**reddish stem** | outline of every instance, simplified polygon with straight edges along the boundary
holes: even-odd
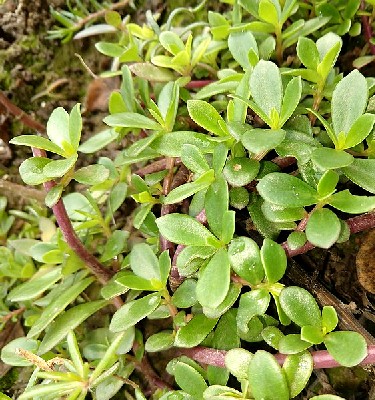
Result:
[[[370,19],[367,15],[362,15],[361,18],[364,35],[366,41],[372,54],[375,55],[375,45],[372,44],[370,40],[372,39],[373,35]],[[364,10],[366,6],[364,0],[362,0],[361,3],[361,9]]]
[[[206,86],[214,82],[217,82],[214,80],[195,80],[197,81],[192,81],[188,82],[185,86],[186,89],[198,89]]]
[[[178,355],[185,355],[201,363],[223,368],[225,367],[225,356],[228,351],[214,349],[198,346],[198,347],[186,349],[178,349]],[[340,367],[339,363],[333,359],[331,355],[325,350],[319,350],[311,353],[313,357],[314,365],[315,369]],[[368,354],[364,360],[358,365],[367,365],[375,363],[375,345],[370,345],[368,348]],[[286,356],[285,354],[278,353],[274,355],[280,366],[284,363]]]

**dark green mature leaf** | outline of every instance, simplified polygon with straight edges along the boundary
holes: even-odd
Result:
[[[214,170],[210,169],[205,172],[198,178],[195,181],[186,183],[173,189],[165,198],[163,201],[164,204],[172,204],[177,203],[195,194],[200,191],[205,189],[211,185],[215,178]]]
[[[189,365],[185,363],[181,362],[177,362],[174,367],[174,375],[176,382],[184,391],[188,393],[192,396],[197,399],[201,399],[205,390],[208,387],[203,377],[196,369]]]
[[[120,230],[114,230],[105,245],[104,250],[101,257],[101,261],[104,262],[111,260],[123,251],[126,245],[126,241],[130,234],[126,231]]]
[[[350,154],[346,152],[341,150],[337,150],[326,147],[322,148],[318,148],[313,151],[311,159],[315,164],[323,170],[334,169],[346,167],[353,163],[354,157]]]
[[[121,332],[133,326],[138,322],[145,318],[150,314],[158,307],[160,303],[161,297],[159,293],[152,293],[140,299],[131,301],[125,304],[119,309],[115,313],[112,318],[109,328],[111,332]]]
[[[191,131],[176,131],[161,136],[154,140],[150,146],[156,151],[161,154],[166,156],[173,157],[180,157],[182,152],[182,147],[186,144],[190,144],[196,146],[204,154],[208,153],[212,153],[217,145],[217,143],[211,140],[209,136],[204,134]]]
[[[258,182],[257,189],[260,194],[266,201],[286,207],[300,207],[315,204],[317,200],[317,193],[312,187],[296,177],[287,174],[275,172],[267,175]]]
[[[365,340],[358,332],[345,331],[339,332],[332,332],[328,334],[325,338],[324,343],[328,351],[337,362],[344,366],[349,367],[359,364],[367,355],[367,345]]]
[[[375,179],[372,178],[375,176],[375,159],[363,159],[355,158],[352,164],[346,167],[342,168],[342,172],[351,180],[358,185],[371,193],[375,194]]]
[[[130,112],[126,112],[122,113],[114,114],[108,116],[103,119],[103,122],[110,126],[117,127],[124,127],[145,129],[156,130],[162,130],[161,125],[149,118],[148,118],[141,114]]]
[[[182,244],[187,246],[191,245],[198,246],[211,246],[218,247],[220,243],[217,238],[201,224],[193,218],[187,215],[179,214],[169,214],[157,219],[156,222],[162,236],[174,243]]]
[[[252,67],[249,60],[249,52],[252,48],[258,55],[258,46],[253,34],[249,31],[243,31],[241,32],[233,32],[229,34],[228,41],[228,46],[229,50],[232,54],[234,59],[239,63],[244,70],[250,69]]]
[[[200,100],[188,100],[187,104],[190,117],[199,125],[218,136],[225,136],[229,135],[228,129],[223,119],[217,111],[212,105],[207,102]]]
[[[229,198],[228,185],[222,176],[218,176],[214,182],[210,185],[206,193],[204,205],[205,207],[207,219],[210,228],[217,237],[221,238],[222,232],[224,227],[223,222],[224,215],[228,208]]]
[[[321,325],[321,315],[318,304],[314,298],[309,292],[302,288],[293,286],[282,289],[280,296],[280,303],[284,311],[292,321],[301,327],[308,325],[319,326]]]
[[[334,212],[326,208],[316,210],[311,214],[307,223],[305,231],[308,241],[314,245],[318,247],[324,248],[328,248],[332,246],[337,240],[340,234],[341,228],[340,220],[339,219]]]
[[[287,260],[285,252],[283,248],[277,243],[271,240],[272,239],[265,238],[262,247],[260,251],[261,259],[268,283],[275,283],[281,279],[285,272],[287,265]]]
[[[346,136],[345,145],[344,143],[345,148],[350,148],[355,146],[360,143],[368,136],[372,129],[374,125],[375,119],[375,114],[365,114],[362,115],[354,122]]]
[[[275,148],[281,144],[285,137],[285,131],[281,129],[277,130],[271,129],[260,129],[256,128],[256,129],[247,130],[242,136],[241,140],[245,148],[251,152],[257,154],[270,150]]]
[[[177,288],[172,297],[172,302],[176,307],[181,308],[188,308],[192,306],[197,302],[196,289],[197,284],[195,279],[187,279]]]
[[[241,295],[237,315],[237,324],[238,328],[241,332],[246,333],[250,330],[248,324],[253,317],[259,315],[263,315],[267,311],[271,297],[267,290],[263,289],[255,289]]]
[[[185,166],[194,173],[201,174],[209,170],[209,166],[206,159],[198,147],[190,144],[186,144],[182,146],[181,159]]]
[[[217,248],[210,246],[197,246],[191,245],[184,248],[177,258],[177,265],[180,275],[185,276],[189,276],[196,272],[204,262],[206,260],[210,258],[217,250]]]
[[[175,341],[175,346],[180,347],[184,347],[189,348],[194,347],[200,344],[205,338],[214,328],[218,320],[217,318],[213,319],[208,319],[205,315],[201,314],[196,314],[187,324],[179,329],[176,334]]]
[[[247,237],[238,237],[231,241],[228,248],[228,254],[231,265],[234,271],[242,278],[254,285],[258,284],[264,279],[264,270],[261,262],[259,246],[253,240]]]
[[[281,109],[282,97],[283,92],[280,72],[277,66],[273,62],[260,60],[253,70],[250,81],[250,87],[252,96],[255,102],[269,118],[273,108],[280,114]]]
[[[43,311],[38,319],[31,328],[28,333],[27,337],[32,338],[38,336],[40,332],[42,332],[67,306],[76,299],[78,295],[90,285],[95,279],[91,277],[89,277],[75,283],[64,291],[60,296],[52,300],[49,304]]]
[[[260,165],[257,160],[250,159],[246,157],[236,157],[230,159],[227,161],[223,170],[223,174],[228,183],[232,186],[237,187],[245,186],[249,183],[255,178],[258,173]]]
[[[209,318],[218,318],[228,311],[233,305],[236,301],[240,294],[241,290],[241,285],[239,284],[235,284],[231,283],[229,287],[229,289],[227,295],[221,304],[214,308],[210,307],[203,307],[203,313]]]
[[[338,83],[333,93],[332,100],[332,120],[334,131],[336,136],[341,132],[348,133],[355,122],[363,113],[366,107],[368,96],[368,89],[366,80],[362,74],[357,70],[354,70],[350,73]]]
[[[342,211],[349,213],[358,214],[368,212],[375,208],[375,196],[370,197],[366,196],[362,196],[352,195],[349,190],[345,190],[334,194],[328,199],[328,203],[334,207]]]
[[[282,207],[272,203],[264,202],[262,206],[262,210],[266,218],[271,221],[278,222],[290,222],[300,220],[307,214],[303,207],[289,208]]]
[[[328,170],[323,174],[318,183],[317,188],[318,194],[320,198],[324,198],[332,194],[335,190],[337,184],[339,180],[339,175],[333,170]]]
[[[289,400],[289,391],[286,378],[275,358],[268,352],[261,350],[256,352],[250,362],[248,372],[248,378],[252,394],[255,400],[270,399],[274,399],[276,392],[278,400]]]
[[[168,330],[170,331],[162,331],[152,335],[148,338],[145,344],[145,350],[148,352],[156,352],[166,350],[172,347],[174,343],[174,336],[173,331]]]
[[[82,304],[71,308],[63,314],[56,318],[56,319],[49,328],[46,333],[38,350],[38,354],[41,355],[46,353],[63,340],[71,330],[73,330],[89,317],[101,308],[109,303],[105,300],[97,300]]]
[[[130,254],[130,265],[133,272],[138,276],[145,279],[150,280],[155,279],[160,281],[161,280],[159,263],[157,258],[150,246],[145,243],[137,243],[133,248]]]
[[[282,368],[285,374],[288,384],[290,397],[293,398],[296,396],[305,388],[313,370],[313,359],[310,353],[308,351],[299,354],[289,355],[286,358]]]
[[[214,308],[220,305],[228,293],[230,281],[230,265],[227,251],[222,248],[213,256],[199,277],[196,289],[197,298],[202,306]]]

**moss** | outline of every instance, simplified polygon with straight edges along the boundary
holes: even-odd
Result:
[[[0,392],[3,392],[12,389],[12,388],[18,379],[19,375],[17,368],[11,368],[4,376],[0,378]]]

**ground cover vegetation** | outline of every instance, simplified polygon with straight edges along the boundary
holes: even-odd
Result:
[[[6,386],[0,399],[90,399],[278,399],[305,398],[332,400],[342,398],[334,394],[308,390],[314,369],[375,363],[375,341],[364,329],[337,330],[338,314],[332,305],[320,305],[312,293],[285,280],[289,258],[318,247],[323,252],[335,245],[349,241],[353,234],[375,226],[375,100],[375,78],[371,76],[375,53],[372,32],[374,1],[226,0],[212,8],[207,2],[171,9],[165,15],[145,10],[143,24],[125,13],[130,2],[103,3],[75,1],[62,8],[50,9],[56,25],[49,32],[50,39],[62,41],[94,39],[97,51],[109,59],[106,70],[97,72],[96,80],[115,82],[101,132],[83,140],[82,105],[55,108],[44,125],[25,113],[1,91],[0,105],[29,131],[11,138],[10,145],[30,147],[34,153],[20,164],[19,174],[26,185],[46,188],[45,205],[32,204],[22,210],[11,210],[5,197],[0,198],[0,269],[2,332],[18,324],[18,333],[1,350],[1,360],[9,366],[20,367],[29,374],[21,395]],[[343,70],[337,59],[355,43],[361,43],[361,52],[352,56],[349,70]],[[114,144],[117,151],[98,158],[95,154]]]

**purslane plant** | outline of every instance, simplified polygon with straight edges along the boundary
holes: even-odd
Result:
[[[348,239],[353,228],[347,214],[365,214],[375,209],[375,197],[362,192],[374,193],[373,129],[375,117],[367,99],[373,94],[375,81],[355,70],[344,77],[334,66],[343,43],[336,28],[314,40],[303,36],[316,32],[329,21],[328,17],[298,22],[299,2],[262,0],[253,4],[244,0],[233,3],[231,19],[210,11],[207,22],[192,24],[181,30],[171,28],[178,11],[161,27],[151,14],[142,28],[112,12],[106,18],[119,33],[118,43],[100,42],[97,50],[113,58],[122,82],[119,90],[111,93],[105,124],[111,127],[80,144],[82,125],[79,104],[69,113],[59,106],[51,115],[46,128],[47,137],[26,134],[12,139],[11,143],[33,147],[35,156],[22,162],[20,175],[27,185],[46,184],[46,204],[51,207],[61,228],[42,238],[12,244],[39,267],[30,281],[8,283],[6,302],[28,310],[24,325],[29,327],[27,337],[14,340],[4,347],[0,356],[8,365],[37,366],[21,399],[47,399],[66,396],[70,399],[84,399],[89,392],[98,400],[111,398],[121,390],[130,398],[144,399],[146,395],[131,378],[134,369],[143,369],[156,399],[232,399],[295,398],[305,388],[312,372],[315,355],[308,350],[323,343],[329,357],[345,367],[372,361],[373,351],[358,332],[335,330],[339,319],[333,307],[320,308],[310,293],[296,286],[285,287],[281,281],[288,265],[284,248],[278,242],[281,231],[288,231],[287,248],[297,251],[313,245],[325,249]],[[79,152],[90,154],[125,136],[130,144],[113,160],[101,157],[96,164],[76,169]],[[181,389],[175,391],[155,374],[148,364],[147,354],[169,350],[180,356],[171,360],[166,368]],[[237,232],[237,210],[243,210],[264,239],[261,247],[251,238]],[[112,302],[118,310],[105,311],[105,320],[91,334],[85,320]],[[131,201],[137,205],[125,227],[116,221],[119,210]],[[166,328],[143,335],[141,321],[164,319]],[[206,369],[189,357],[198,345],[207,347]],[[262,349],[250,354],[247,343],[263,342],[280,353],[276,358]],[[296,43],[295,65],[283,66],[283,50]],[[64,190],[74,180],[89,187],[86,191],[64,195]],[[273,160],[277,157],[292,160],[293,173],[286,172]],[[224,364],[213,363],[215,351],[226,351]],[[361,195],[353,194],[344,186],[349,181],[361,189]],[[238,379],[237,387],[227,387],[230,373]],[[197,77],[210,78],[203,87],[193,84]],[[24,117],[4,100],[3,104],[17,116]],[[13,278],[4,267],[2,274],[5,280]],[[354,14],[340,8],[340,12],[352,18]],[[286,355],[280,367],[278,361],[280,354]],[[46,151],[61,158],[48,158]],[[333,399],[337,396],[327,395],[319,398]],[[365,227],[375,225],[374,218]]]

